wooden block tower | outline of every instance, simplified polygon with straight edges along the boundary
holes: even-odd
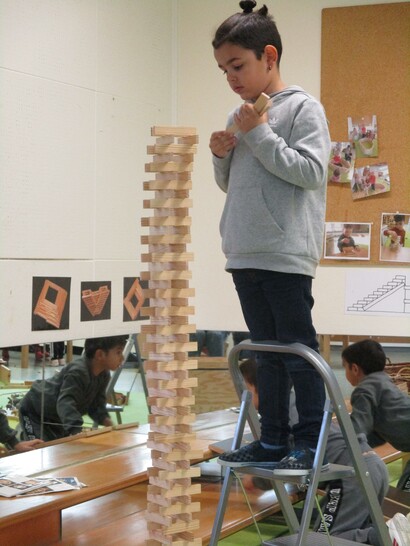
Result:
[[[149,248],[148,253],[142,255],[142,262],[148,262],[149,270],[141,273],[141,278],[148,281],[148,289],[143,292],[149,300],[149,307],[142,308],[141,313],[150,317],[150,324],[142,326],[141,331],[146,336],[145,351],[148,356],[145,366],[151,411],[148,446],[151,450],[152,466],[148,470],[149,479],[147,505],[148,544],[160,544],[180,546],[200,546],[202,540],[194,538],[193,531],[199,528],[199,521],[194,514],[200,510],[199,502],[193,502],[191,496],[200,493],[200,484],[192,484],[192,478],[200,475],[199,468],[190,468],[190,460],[201,457],[201,452],[195,450],[192,427],[196,415],[190,411],[195,400],[192,390],[198,380],[189,377],[189,370],[197,368],[197,361],[188,359],[188,351],[196,350],[197,344],[189,341],[189,334],[196,331],[195,325],[189,323],[189,316],[194,314],[194,308],[189,305],[189,298],[194,295],[194,290],[188,286],[191,275],[188,263],[193,260],[193,254],[185,251],[190,239],[191,218],[188,211],[192,204],[188,191],[192,188],[191,173],[198,140],[195,129],[184,127],[153,127],[151,133],[156,139],[155,145],[148,146],[147,153],[153,155],[153,161],[145,166],[146,172],[155,173],[155,179],[144,183],[144,190],[155,192],[154,197],[144,201],[144,209],[153,209],[153,216],[142,218],[142,226],[149,228],[149,234],[141,236],[141,243]]]

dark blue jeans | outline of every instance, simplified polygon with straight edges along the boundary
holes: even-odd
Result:
[[[296,355],[264,352],[257,352],[258,378],[259,412],[261,416],[261,441],[271,445],[288,445],[290,432],[293,434],[295,447],[316,447],[322,421],[325,398],[324,382],[315,368],[302,358]],[[311,314],[314,301],[311,292],[312,278],[304,275],[252,269],[243,269],[232,272],[244,316],[252,341],[277,341],[285,344],[298,342],[318,351],[318,344]],[[300,421],[291,428],[289,424],[289,395],[292,384],[295,390],[297,411]]]

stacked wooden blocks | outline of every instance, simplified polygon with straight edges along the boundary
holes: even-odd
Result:
[[[149,228],[149,234],[141,237],[142,244],[149,246],[149,252],[142,255],[142,262],[149,263],[149,271],[141,273],[141,279],[148,281],[148,289],[144,291],[150,305],[141,309],[141,314],[150,317],[150,324],[142,326],[141,331],[146,337],[145,352],[148,356],[145,366],[151,411],[148,446],[151,450],[152,466],[147,470],[149,475],[147,514],[149,539],[148,544],[162,544],[180,546],[199,546],[203,541],[194,537],[193,531],[199,528],[199,519],[194,519],[194,514],[200,510],[199,502],[192,502],[192,496],[201,492],[200,484],[192,484],[192,478],[199,476],[199,468],[190,468],[190,460],[201,457],[201,452],[194,448],[195,435],[191,429],[196,415],[190,410],[195,401],[192,390],[197,384],[197,379],[189,376],[189,370],[197,369],[197,361],[188,359],[188,352],[196,349],[198,345],[189,341],[189,334],[196,331],[195,325],[189,323],[189,316],[194,314],[194,308],[189,305],[189,298],[194,296],[194,290],[188,286],[191,275],[189,264],[194,256],[185,249],[190,241],[191,220],[188,209],[193,205],[188,195],[192,186],[191,173],[198,140],[195,129],[184,127],[152,127],[152,136],[156,137],[156,143],[146,149],[153,157],[152,162],[146,165],[146,172],[155,173],[155,179],[144,183],[144,190],[155,192],[154,198],[144,201],[144,209],[153,209],[153,216],[142,219],[142,226]]]

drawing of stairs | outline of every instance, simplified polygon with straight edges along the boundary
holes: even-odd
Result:
[[[403,310],[405,311],[410,309],[410,285],[406,286],[406,275],[395,275],[393,279],[375,290],[352,305],[347,308],[348,311],[364,312],[370,309],[384,300],[388,299],[394,294],[403,289]]]

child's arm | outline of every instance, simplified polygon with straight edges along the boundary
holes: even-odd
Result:
[[[350,416],[356,433],[363,433],[367,436],[372,433],[374,426],[374,416],[375,408],[374,401],[370,393],[359,387],[357,387],[352,391],[351,400],[352,411]]]
[[[330,150],[330,139],[326,120],[322,106],[312,99],[306,99],[295,111],[290,133],[286,140],[274,132],[275,128],[270,126],[266,123],[259,125],[247,133],[243,137],[255,156],[268,171],[285,181],[300,187],[313,190],[323,186],[326,180],[328,159]]]

